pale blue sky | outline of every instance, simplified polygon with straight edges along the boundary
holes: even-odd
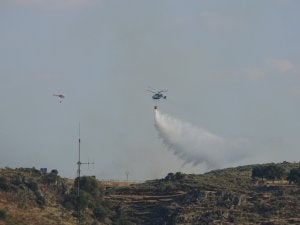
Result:
[[[146,91],[148,85],[162,89],[168,89],[168,99],[160,106],[162,111],[223,137],[242,139],[247,143],[250,153],[240,164],[299,160],[300,106],[299,102],[300,92],[300,2],[296,0],[230,0],[226,1],[132,0],[0,0],[0,125],[0,167],[39,167],[57,168],[62,176],[74,177],[76,172],[78,125],[80,120],[82,139],[82,161],[90,160],[96,162],[91,168],[83,167],[83,174],[92,174],[100,178],[125,179],[125,170],[130,172],[129,179],[140,179],[159,178],[176,171],[200,173],[202,169],[189,165],[182,167],[182,161],[172,154],[161,142],[153,125],[153,103],[150,96]],[[63,93],[67,96],[61,105],[52,93]]]

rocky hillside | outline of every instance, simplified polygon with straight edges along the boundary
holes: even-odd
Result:
[[[0,225],[27,225],[54,224],[71,225],[76,223],[75,217],[71,215],[73,213],[61,205],[59,199],[61,195],[68,192],[69,188],[68,180],[60,178],[54,170],[53,173],[44,174],[37,170],[25,168],[14,169],[6,168],[0,170]]]
[[[294,183],[289,184],[284,178],[292,168],[299,167],[298,163],[292,164],[287,162],[276,165],[283,169],[282,179],[276,180],[277,179],[269,180],[252,178],[252,170],[257,166],[246,166],[214,171],[201,175],[189,175],[178,173],[169,175],[163,179],[151,181],[128,188],[123,188],[108,190],[107,198],[127,216],[128,224],[164,224],[168,225],[175,224],[179,225],[200,224],[300,224],[300,187]]]
[[[46,173],[42,173],[34,169],[12,169],[6,168],[0,170],[0,225],[58,225],[69,225],[78,223],[78,215],[80,215],[81,224],[88,224],[95,225],[99,224],[148,225],[155,225],[224,224],[300,224],[300,186],[293,182],[289,183],[286,178],[291,170],[299,167],[299,163],[290,163],[284,162],[274,166],[281,168],[280,177],[272,176],[268,173],[269,180],[263,176],[255,177],[253,171],[263,166],[254,165],[213,171],[200,175],[176,173],[170,173],[165,178],[142,183],[115,187],[111,185],[107,185],[90,177],[83,177],[80,181],[81,186],[80,199],[76,193],[77,181],[61,178],[56,170]],[[78,214],[78,205],[80,205],[81,210]]]

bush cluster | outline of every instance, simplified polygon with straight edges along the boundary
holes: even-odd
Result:
[[[291,169],[289,174],[288,175],[287,179],[290,183],[293,182],[299,185],[300,185],[300,168],[294,168],[296,169]]]
[[[46,199],[42,194],[39,185],[40,180],[47,176],[47,174],[42,177],[42,174],[37,170],[33,169],[19,168],[21,169],[17,169],[19,173],[14,173],[8,178],[4,176],[0,176],[0,191],[21,193],[25,193],[24,195],[24,199],[26,198],[30,198],[35,201],[37,205],[41,207],[45,205],[46,203]]]
[[[286,178],[290,183],[294,182],[292,183],[300,184],[300,167],[298,168],[293,168],[287,173],[286,173],[284,168],[280,165],[276,164],[271,163],[273,164],[264,165],[260,165],[256,166],[252,169],[252,178],[270,179],[271,180]]]
[[[1,209],[0,210],[0,220],[2,220],[6,219],[7,216],[6,211],[5,211]]]
[[[81,179],[76,178],[72,187],[69,194],[63,196],[62,202],[63,206],[69,209],[76,211],[80,210],[80,214],[88,209],[92,212],[94,218],[103,223],[110,214],[110,207],[108,203],[103,198],[104,189],[94,177],[84,176],[79,178]],[[78,193],[78,180],[79,182],[79,196]]]
[[[282,179],[284,175],[284,168],[283,168],[280,166],[272,163],[272,164],[265,165],[261,165],[257,166],[252,169],[252,178],[259,178],[264,179],[264,178],[272,180],[278,179]]]
[[[9,191],[10,187],[10,185],[8,179],[5,177],[0,176],[0,190],[5,191]]]

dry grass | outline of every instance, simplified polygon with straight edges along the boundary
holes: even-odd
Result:
[[[15,225],[22,225],[26,224],[31,225],[72,225],[76,223],[76,222],[69,212],[67,211],[59,205],[51,204],[46,205],[45,207],[41,208],[35,205],[32,201],[28,200],[21,206],[16,198],[15,194],[3,192],[0,192],[0,209],[4,210],[7,215],[5,220],[3,221],[0,220],[0,225],[14,224]]]

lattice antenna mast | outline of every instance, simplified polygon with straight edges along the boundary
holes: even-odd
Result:
[[[81,169],[81,165],[84,164],[88,164],[86,165],[93,164],[95,163],[85,162],[81,162],[81,145],[80,126],[80,122],[79,124],[79,129],[78,146],[78,158],[77,167],[78,165],[77,174],[77,190],[78,206],[78,224],[80,225],[81,223],[81,211],[79,202],[80,198],[80,185]]]
[[[79,128],[78,145],[78,158],[77,167],[78,165],[77,174],[77,207],[78,213],[77,211],[78,215],[78,225],[82,224],[81,223],[81,218],[80,201],[80,180],[81,164],[80,157],[81,153],[80,150],[81,152],[80,146],[81,142],[80,135],[80,122],[79,124]]]
[[[78,198],[80,194],[80,177],[81,167],[81,163],[80,158],[81,154],[80,150],[81,152],[80,146],[81,142],[80,135],[80,122],[79,125],[79,129],[78,144],[78,159],[77,166],[78,164],[77,175],[78,180],[77,183],[77,194]]]

